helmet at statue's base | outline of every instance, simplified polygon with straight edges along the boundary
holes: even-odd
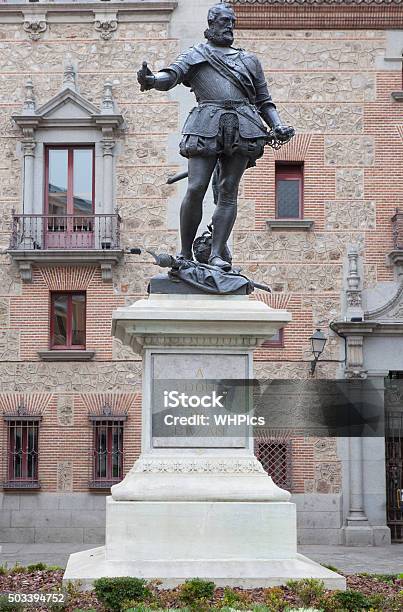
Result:
[[[193,243],[193,253],[196,260],[200,263],[204,264],[208,264],[209,259],[211,254],[212,242],[212,233],[209,225],[209,229],[200,236],[195,239]],[[227,246],[226,246],[222,254],[222,258],[229,263],[232,264],[232,257],[230,252]]]

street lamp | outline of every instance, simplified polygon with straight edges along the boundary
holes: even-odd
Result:
[[[311,375],[313,375],[315,371],[317,362],[325,347],[327,340],[325,336],[321,330],[318,328],[313,334],[310,339],[312,347],[312,351],[314,358],[311,362]]]

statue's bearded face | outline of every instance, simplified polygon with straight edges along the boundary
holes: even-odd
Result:
[[[208,40],[219,46],[228,47],[232,45],[234,40],[234,32],[235,20],[232,14],[228,12],[222,12],[221,14],[217,15],[213,21],[209,24],[209,28],[206,30],[205,35]]]

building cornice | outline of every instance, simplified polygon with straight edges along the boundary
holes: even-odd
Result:
[[[116,14],[119,21],[123,22],[152,21],[168,21],[172,12],[177,6],[177,0],[134,0],[130,2],[65,2],[61,3],[47,2],[29,3],[23,2],[10,4],[8,3],[0,4],[0,15],[3,23],[21,23],[26,21],[26,16],[45,16],[47,22],[53,22],[60,23],[80,20],[80,23],[93,22],[96,14],[107,13]]]
[[[289,6],[294,5],[300,6],[311,5],[329,5],[327,6],[336,5],[341,6],[366,5],[377,5],[375,6],[384,5],[388,6],[391,5],[403,5],[403,0],[226,0],[228,4],[237,5],[285,5]]]
[[[354,322],[348,321],[349,322],[339,321],[332,322],[332,329],[344,336],[367,336],[372,335],[376,336],[393,335],[397,335],[401,336],[403,332],[403,322],[393,321],[384,321],[380,320],[375,322],[369,321]]]
[[[381,29],[403,28],[403,0],[226,0],[233,6],[237,16],[237,27],[241,29],[366,29]]]

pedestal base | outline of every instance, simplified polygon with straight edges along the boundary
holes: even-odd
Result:
[[[107,504],[106,535],[106,546],[71,555],[64,576],[64,581],[79,580],[84,588],[89,589],[94,579],[101,577],[133,576],[161,580],[163,588],[169,588],[195,577],[212,580],[219,586],[238,586],[246,588],[265,587],[287,583],[289,579],[316,578],[324,581],[326,588],[345,589],[345,578],[296,553],[296,513],[294,503],[283,502],[117,502],[108,497]]]

